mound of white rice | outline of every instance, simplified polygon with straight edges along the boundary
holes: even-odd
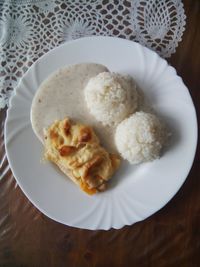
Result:
[[[85,98],[88,107],[91,114],[99,121],[104,125],[109,125],[111,126],[116,125],[136,110],[137,106],[137,100],[138,100],[135,82],[128,76],[123,76],[119,74],[107,72],[103,72],[90,79],[86,86],[84,90]]]
[[[166,138],[166,132],[164,127],[157,117],[153,114],[142,112],[137,112],[125,120],[124,120],[117,126],[115,136],[115,142],[118,150],[124,159],[126,159],[132,164],[136,164],[144,162],[151,161],[159,157],[162,148],[165,142]]]

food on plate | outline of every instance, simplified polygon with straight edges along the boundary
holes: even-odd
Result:
[[[80,121],[84,124],[92,125],[92,126],[100,139],[105,148],[114,153],[117,152],[114,142],[114,129],[111,127],[104,127],[101,122],[98,122],[90,113],[84,100],[84,88],[90,78],[94,77],[100,73],[108,71],[106,67],[102,65],[93,63],[83,63],[79,64],[63,67],[52,74],[40,85],[33,99],[31,110],[31,121],[34,132],[41,142],[44,143],[43,129],[46,128],[56,120],[62,120],[67,116],[75,121]]]
[[[88,82],[84,90],[85,98],[88,108],[91,114],[99,121],[104,125],[115,126],[129,115],[134,112],[137,108],[137,102],[138,98],[135,83],[132,78],[128,76],[124,76],[120,74],[108,72],[102,72],[96,76],[91,78]]]
[[[44,135],[44,143],[45,151],[44,155],[46,159],[52,161],[84,191],[89,194],[95,194],[96,192],[105,190],[108,181],[120,165],[120,159],[118,155],[108,153],[100,144],[98,138],[91,127],[83,124],[73,122],[67,118],[63,120],[58,120],[45,130]]]
[[[142,163],[147,161],[151,161],[159,157],[166,140],[166,132],[162,123],[155,115],[141,111],[141,109],[144,98],[140,95],[140,91],[136,89],[136,84],[132,77],[110,72],[104,65],[92,63],[83,63],[65,67],[50,75],[40,86],[33,100],[31,110],[31,121],[34,132],[39,139],[44,145],[45,151],[44,155],[46,159],[54,163],[84,191],[89,194],[94,194],[97,192],[105,190],[107,183],[119,166],[121,160],[117,153],[119,152],[123,158],[127,160],[132,164]],[[99,138],[103,144],[104,148],[100,145]],[[74,123],[77,121],[81,121],[81,123]]]
[[[136,164],[153,160],[159,158],[162,148],[165,143],[167,134],[165,128],[159,119],[154,114],[146,113],[141,111],[137,112],[128,118],[124,120],[117,126],[115,136],[115,142],[118,150],[123,158],[127,160],[132,164]]]

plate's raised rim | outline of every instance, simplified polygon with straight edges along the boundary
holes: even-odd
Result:
[[[42,212],[47,216],[52,219],[66,225],[66,223],[50,216],[40,207],[37,206],[33,200],[29,198],[18,179],[15,175],[15,170],[12,169],[12,165],[9,156],[7,145],[7,138],[6,140],[7,132],[7,122],[9,119],[9,115],[10,111],[13,107],[13,103],[14,99],[17,94],[17,88],[21,87],[21,82],[26,75],[34,68],[35,68],[38,63],[46,57],[49,56],[54,53],[55,50],[59,49],[64,46],[67,46],[74,43],[96,39],[104,39],[108,39],[119,40],[123,42],[127,42],[130,44],[134,43],[139,46],[143,47],[143,48],[148,50],[152,53],[158,55],[155,52],[135,42],[128,40],[120,38],[112,37],[98,36],[94,36],[92,37],[86,37],[74,40],[64,43],[57,47],[51,50],[36,61],[29,69],[21,79],[17,87],[16,88],[14,93],[10,100],[10,105],[7,111],[7,113],[4,130],[5,148],[9,164],[12,171],[20,187],[28,199]],[[191,99],[193,107],[194,112],[195,124],[194,132],[195,136],[195,146],[193,152],[193,156],[190,161],[190,167],[186,172],[185,179],[183,179],[177,188],[176,192],[171,194],[171,195],[160,208],[155,211],[152,212],[148,215],[150,216],[164,207],[176,194],[179,190],[185,181],[192,167],[194,160],[196,152],[198,139],[198,135],[197,118],[196,111],[193,103],[192,98],[187,87],[185,85],[185,88],[188,92],[188,94]],[[171,66],[167,63],[167,65],[175,71],[175,75],[177,75],[181,80],[183,82],[182,77],[178,76],[176,70]],[[131,225],[132,223],[131,222],[117,227],[111,227],[117,229],[118,229],[126,225]],[[67,225],[80,228],[79,226],[67,224]],[[83,229],[93,229],[91,228],[83,227],[85,228]],[[100,227],[96,229],[106,229]],[[145,218],[141,218],[142,221],[144,219],[148,217],[146,217]],[[167,62],[164,58],[163,61]],[[111,228],[106,228],[109,229]]]

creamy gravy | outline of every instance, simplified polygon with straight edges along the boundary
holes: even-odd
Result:
[[[56,120],[64,119],[66,116],[76,121],[92,126],[100,139],[101,143],[111,152],[116,152],[114,141],[114,129],[111,127],[105,127],[90,114],[88,110],[85,102],[83,89],[90,78],[100,73],[108,70],[105,66],[98,64],[89,63],[85,64],[80,64],[74,65],[60,69],[48,77],[41,85],[37,91],[32,103],[31,114],[31,121],[33,129],[38,138],[43,142],[43,130]]]

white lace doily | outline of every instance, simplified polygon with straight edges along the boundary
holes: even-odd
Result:
[[[113,0],[19,0],[0,0],[0,108],[7,107],[10,95],[18,83],[20,78],[27,70],[35,60],[54,47],[68,40],[93,35],[108,35],[135,40],[144,45],[156,51],[163,57],[168,57],[174,52],[183,33],[185,24],[185,17],[183,5],[181,0]]]

